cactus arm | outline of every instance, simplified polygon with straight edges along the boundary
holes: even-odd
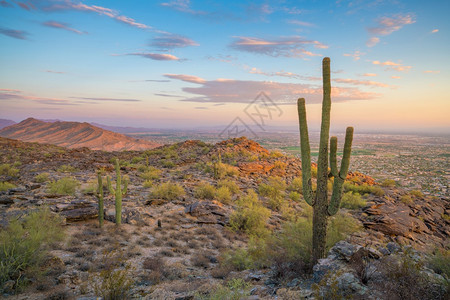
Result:
[[[338,175],[337,164],[337,137],[333,136],[330,139],[330,161],[331,175],[335,177],[339,176]]]
[[[125,178],[124,176],[123,181],[123,185],[122,194],[123,196],[126,195],[126,194],[128,190],[128,185],[129,181],[126,176]]]
[[[98,199],[99,199],[98,203],[98,207],[99,213],[98,211],[99,224],[100,229],[103,225],[104,214],[104,210],[103,195],[104,197],[103,188],[103,184],[101,172],[98,172]]]
[[[353,127],[348,127],[346,131],[343,156],[338,176],[335,176],[334,179],[333,190],[331,200],[328,209],[328,213],[330,216],[336,214],[339,209],[341,200],[342,198],[343,184],[347,175],[350,163],[351,148],[352,144],[353,136]]]
[[[297,103],[299,120],[301,151],[302,174],[303,190],[303,195],[305,200],[309,205],[313,206],[315,202],[313,193],[312,189],[311,174],[311,163],[310,148],[306,115],[305,98],[300,98]]]
[[[121,180],[120,168],[118,159],[117,158],[115,162],[116,176],[116,181],[115,202],[115,210],[116,214],[115,217],[116,221],[116,225],[120,225],[121,223],[122,202]]]

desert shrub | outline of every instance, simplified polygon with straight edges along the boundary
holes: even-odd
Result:
[[[368,193],[378,196],[382,196],[384,195],[384,191],[381,187],[373,185],[361,184],[363,185],[355,185],[348,182],[344,182],[344,192],[349,192],[349,191],[361,194],[370,194]]]
[[[283,154],[279,151],[275,151],[277,150],[273,151],[270,153],[270,157],[273,158],[278,158],[283,157]]]
[[[159,185],[154,188],[151,194],[151,197],[154,198],[164,199],[169,201],[174,200],[184,195],[185,191],[183,187],[175,183],[170,182],[166,182]]]
[[[207,183],[201,183],[200,185],[195,188],[195,196],[201,199],[214,199],[216,193],[216,189],[211,185]]]
[[[221,254],[220,260],[220,264],[223,266],[229,266],[233,269],[237,271],[241,271],[252,268],[254,265],[253,260],[246,248],[236,248],[238,249],[230,250],[226,251]]]
[[[150,270],[149,279],[154,283],[158,283],[164,278],[167,273],[166,265],[164,260],[160,257],[147,257],[143,262],[143,268],[146,270]]]
[[[302,178],[298,177],[297,177],[293,179],[291,183],[288,187],[288,191],[292,191],[303,194],[302,187],[303,187]]]
[[[232,198],[232,194],[228,187],[227,186],[223,186],[219,188],[218,188],[215,193],[215,199],[223,203],[228,204],[230,203]]]
[[[327,248],[327,251],[332,247],[338,242],[345,239],[350,234],[361,230],[361,226],[359,222],[354,218],[351,215],[340,212],[330,218],[328,227],[327,228],[327,240],[326,244]]]
[[[15,281],[14,288],[16,292],[20,291],[29,281],[39,276],[45,266],[43,266],[44,260],[52,244],[62,240],[64,236],[64,229],[59,225],[63,222],[59,216],[54,214],[47,208],[42,208],[29,214],[21,221],[16,219],[11,220],[7,228],[0,231],[0,262],[0,289],[6,281],[11,280]]]
[[[208,300],[220,300],[224,299],[231,300],[237,300],[246,299],[250,296],[251,284],[247,283],[242,279],[238,278],[234,278],[229,281],[226,285],[217,285],[208,295],[204,296],[205,295],[196,294],[195,299]]]
[[[49,181],[49,178],[50,174],[46,172],[42,173],[41,173],[35,176],[34,179],[35,182],[42,183]]]
[[[363,207],[366,206],[366,200],[362,198],[360,194],[358,193],[348,192],[343,194],[341,202],[341,208],[354,209],[358,209]]]
[[[15,168],[9,164],[1,164],[0,167],[0,175],[2,175],[12,177],[17,177],[19,170]]]
[[[217,163],[217,167],[218,177],[220,178],[236,176],[239,174],[238,168],[228,164],[222,163]]]
[[[146,167],[146,170],[142,173],[139,176],[145,180],[156,180],[160,178],[161,170],[158,169],[150,166],[151,167]]]
[[[104,254],[103,260],[108,262],[101,271],[91,277],[90,282],[95,294],[100,296],[106,300],[114,300],[127,299],[131,296],[130,294],[134,283],[131,266],[125,263],[125,259],[123,258],[123,254],[116,251],[114,251]]]
[[[444,276],[449,280],[450,280],[450,250],[442,249],[438,250],[437,250],[435,254],[430,258],[429,263],[430,266],[435,272]]]
[[[91,179],[93,180],[89,180],[85,186],[82,189],[83,194],[88,194],[96,192],[98,189],[98,181],[95,179]]]
[[[68,165],[64,165],[60,166],[57,170],[58,172],[63,173],[73,173],[78,171],[75,167]]]
[[[282,178],[278,177],[269,177],[268,179],[268,183],[266,184],[260,184],[258,190],[259,194],[262,196],[274,198],[282,196],[284,191],[286,188],[286,184]]]
[[[423,272],[423,261],[417,260],[413,251],[410,247],[397,255],[392,255],[384,257],[378,262],[377,269],[386,279],[377,283],[376,289],[380,292],[384,299],[449,299],[445,297],[446,289],[446,283],[439,280]]]
[[[247,195],[240,197],[236,202],[237,206],[233,213],[230,216],[230,225],[232,229],[244,232],[251,235],[261,235],[265,233],[265,229],[266,223],[270,215],[270,211],[263,206],[257,195],[253,190],[249,190]]]
[[[412,190],[408,193],[411,195],[419,198],[423,198],[424,196],[424,194],[419,190]]]
[[[15,185],[8,182],[0,182],[0,191],[6,191],[10,189],[12,189],[16,187]]]
[[[312,165],[311,168],[311,174],[312,178],[317,178],[317,166]]]
[[[233,181],[229,179],[221,179],[217,184],[218,188],[225,187],[227,187],[232,194],[234,195],[240,193],[240,189],[238,185]]]
[[[380,184],[384,187],[391,187],[396,186],[396,181],[391,179],[386,179]]]
[[[274,168],[282,170],[285,170],[287,166],[288,165],[284,162],[280,161],[276,161],[274,164]]]
[[[77,187],[79,186],[79,182],[74,178],[68,177],[64,177],[55,182],[56,181],[53,181],[48,184],[49,190],[49,192],[53,194],[66,195],[74,195]]]
[[[411,204],[413,203],[413,199],[412,199],[411,195],[407,194],[403,195],[402,195],[399,200],[403,203],[409,205],[407,204]]]
[[[165,168],[174,168],[176,166],[174,162],[172,160],[168,159],[163,159],[160,161],[162,166]]]
[[[299,202],[301,200],[301,196],[300,193],[293,191],[289,193],[289,197],[292,201]]]
[[[145,180],[143,184],[143,187],[146,188],[151,188],[153,185],[153,181],[151,180]]]

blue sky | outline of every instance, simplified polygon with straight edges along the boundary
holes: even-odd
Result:
[[[30,116],[41,118],[99,122],[114,125],[165,127],[221,126],[238,117],[260,92],[265,92],[284,113],[271,119],[269,125],[291,126],[297,123],[295,103],[298,97],[306,97],[311,127],[319,126],[321,99],[321,59],[328,55],[332,62],[333,127],[351,125],[363,129],[400,131],[417,130],[450,130],[449,79],[450,21],[447,15],[450,10],[450,1],[391,1],[375,0],[339,1],[222,1],[170,0],[154,1],[0,0],[0,117],[19,121]]]

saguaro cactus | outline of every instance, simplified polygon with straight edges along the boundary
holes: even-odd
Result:
[[[110,193],[115,195],[115,217],[116,225],[120,225],[121,223],[122,205],[122,197],[127,193],[128,181],[127,179],[123,180],[123,189],[122,186],[122,179],[120,171],[119,160],[117,159],[115,160],[116,178],[116,186],[115,191],[110,182],[109,176],[107,179],[110,191]]]
[[[313,246],[312,261],[314,265],[317,260],[325,256],[326,246],[326,236],[328,217],[337,213],[342,198],[343,184],[348,172],[350,161],[351,147],[353,136],[353,127],[347,127],[345,138],[343,158],[342,158],[340,170],[337,169],[337,138],[333,136],[330,140],[330,175],[328,172],[328,145],[330,122],[331,98],[330,65],[330,60],[327,56],[322,62],[323,80],[323,91],[322,118],[319,148],[317,175],[317,189],[315,194],[312,189],[311,174],[311,162],[310,147],[306,117],[305,98],[298,99],[298,110],[301,146],[302,177],[303,185],[303,193],[305,201],[313,207]],[[332,193],[331,200],[328,199],[327,182],[329,177],[334,177],[333,189]]]
[[[100,229],[103,225],[104,215],[104,197],[103,186],[102,175],[100,171],[98,173],[98,188],[97,192],[98,202],[98,213],[99,225]]]

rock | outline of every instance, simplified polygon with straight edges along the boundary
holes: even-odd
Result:
[[[14,201],[11,197],[7,196],[0,196],[0,204],[6,205],[13,204],[14,202]]]
[[[227,215],[223,208],[216,204],[212,203],[208,201],[201,201],[185,206],[185,213],[197,218],[197,224],[218,224],[224,226],[228,223]]]
[[[395,253],[401,250],[401,248],[398,244],[393,242],[389,242],[386,246],[387,250],[389,250],[390,253]]]
[[[65,217],[67,222],[73,222],[82,221],[90,219],[94,219],[98,217],[98,209],[95,207],[86,207],[84,208],[80,208],[69,210],[68,210],[61,212],[61,215]]]
[[[330,249],[330,253],[336,255],[337,258],[344,259],[348,262],[353,255],[353,254],[361,248],[363,248],[360,246],[351,244],[345,241],[341,241],[337,243]]]
[[[359,295],[363,295],[367,292],[368,288],[361,284],[360,280],[352,273],[344,273],[341,275],[334,279],[337,281],[338,287],[341,293],[345,295],[353,295],[357,294]]]

